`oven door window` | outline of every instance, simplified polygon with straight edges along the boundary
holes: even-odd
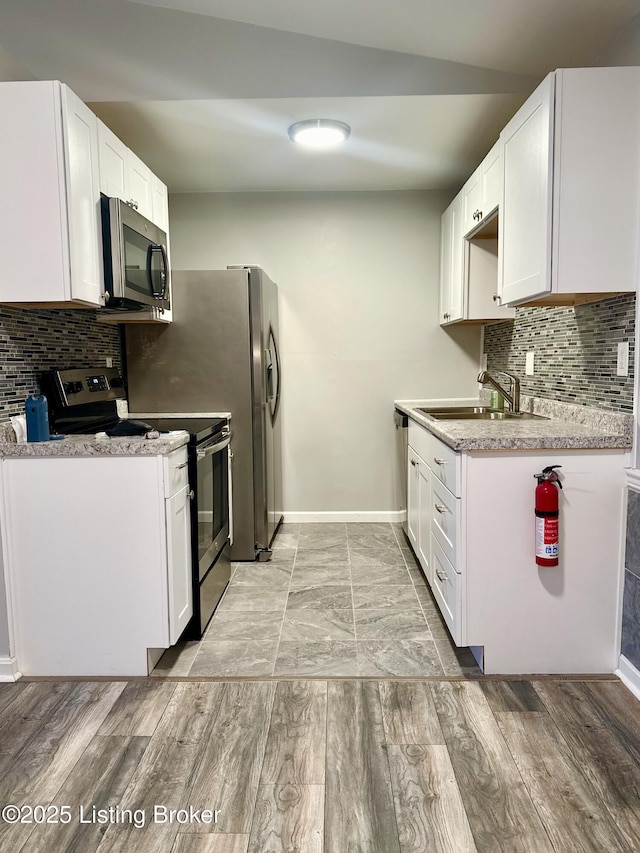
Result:
[[[209,447],[197,448],[197,516],[199,572],[200,580],[204,577],[224,546],[229,534],[228,458],[229,454],[228,445],[214,452],[207,452],[213,447],[223,443],[218,436]]]

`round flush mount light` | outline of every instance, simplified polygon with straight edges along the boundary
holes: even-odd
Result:
[[[341,121],[329,119],[310,119],[293,123],[288,129],[288,135],[293,142],[310,147],[321,148],[331,147],[344,142],[349,137],[351,130],[349,125]]]

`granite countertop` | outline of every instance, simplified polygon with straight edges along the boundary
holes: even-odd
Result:
[[[631,449],[633,441],[633,415],[532,397],[522,396],[521,410],[544,416],[548,419],[490,421],[456,420],[433,420],[418,411],[418,407],[488,405],[482,398],[395,401],[395,407],[406,414],[414,421],[427,429],[456,451],[487,451],[553,449]]]
[[[0,428],[0,458],[79,457],[120,456],[150,456],[165,455],[189,442],[189,434],[183,430],[161,435],[158,439],[148,439],[136,436],[132,437],[97,438],[92,435],[69,435],[60,440],[41,442],[16,443],[14,433],[10,424],[1,423]]]

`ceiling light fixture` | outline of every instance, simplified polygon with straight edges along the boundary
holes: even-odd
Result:
[[[349,137],[351,130],[349,125],[341,121],[329,119],[310,119],[293,123],[288,129],[288,135],[293,142],[310,147],[322,148],[334,146],[344,142]]]

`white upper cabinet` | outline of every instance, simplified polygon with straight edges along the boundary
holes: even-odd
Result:
[[[514,309],[500,305],[498,291],[498,224],[497,215],[502,187],[501,155],[500,146],[496,143],[442,216],[440,303],[439,321],[441,325],[460,322],[479,323],[508,319],[515,315]]]
[[[119,198],[128,203],[142,215],[167,232],[168,228],[168,217],[166,209],[167,188],[151,171],[104,123],[98,120],[100,177],[100,191],[105,195]],[[165,196],[164,207],[156,198],[158,194]]]
[[[638,206],[640,182],[640,68],[633,67],[564,69],[549,74],[504,129],[500,137],[503,159],[503,193],[500,208],[500,249],[499,290],[503,303],[516,304],[534,301],[545,304],[570,304],[635,290],[639,225]]]
[[[102,306],[104,302],[100,214],[97,121],[92,112],[67,87],[56,81],[0,82],[0,113],[5,131],[0,137],[0,184],[2,191],[0,210],[0,302],[36,306],[61,305]]]

